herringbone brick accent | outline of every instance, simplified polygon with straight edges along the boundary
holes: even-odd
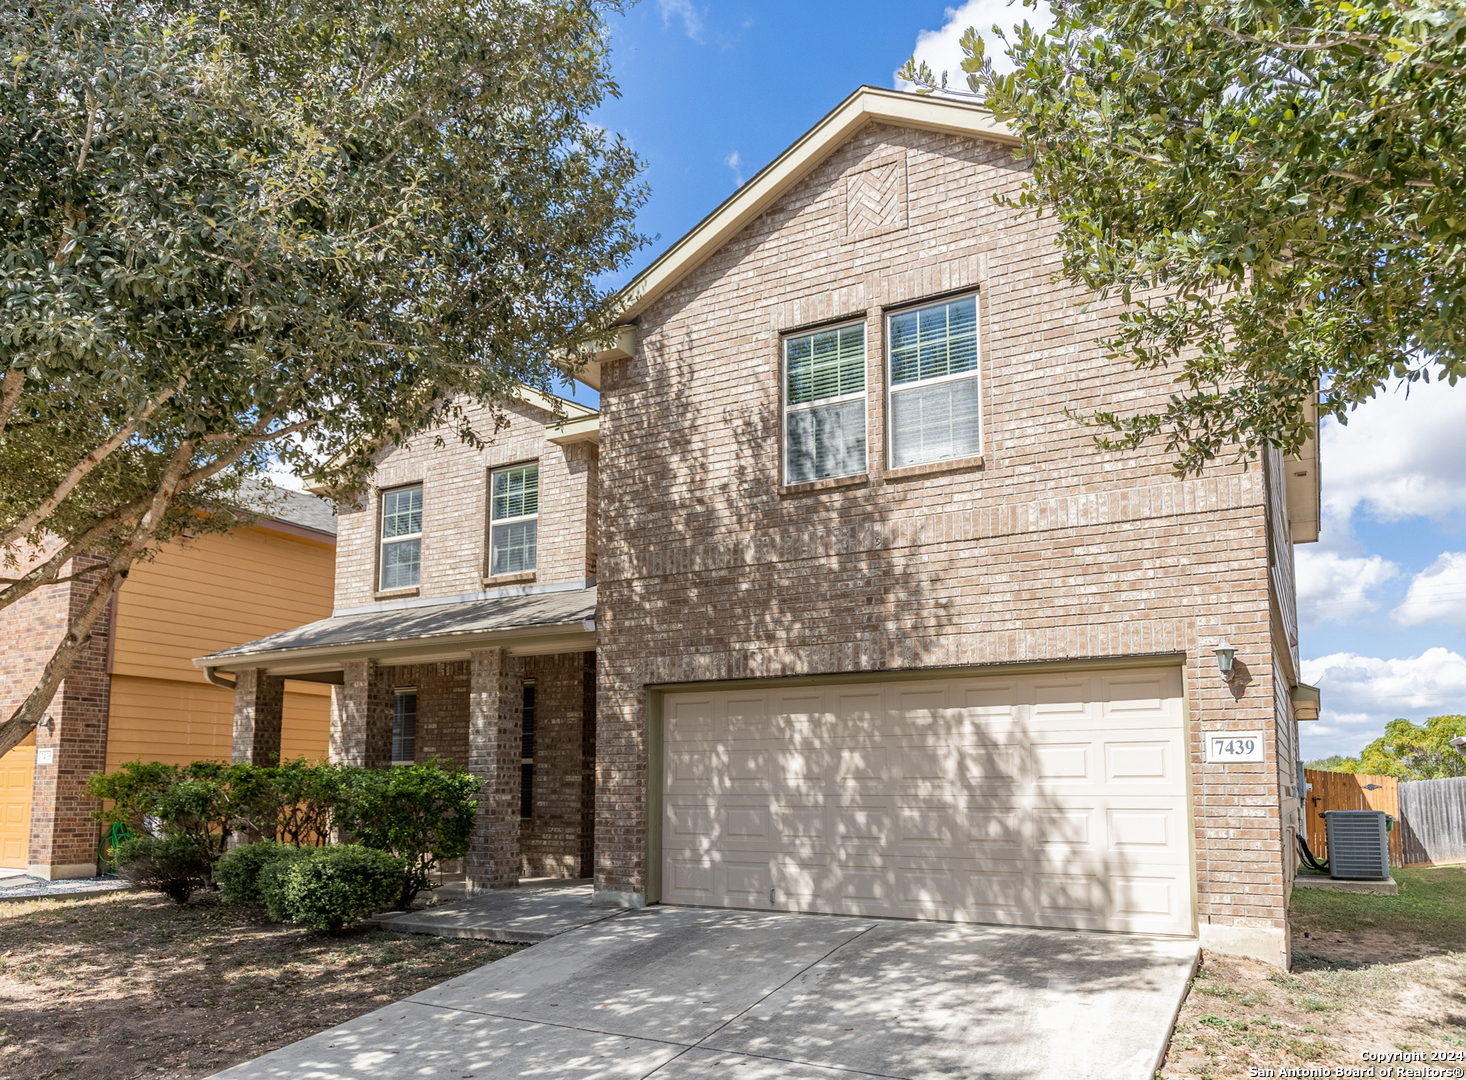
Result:
[[[841,239],[848,243],[907,228],[908,223],[906,158],[904,152],[881,156],[848,172],[845,177],[845,193]]]

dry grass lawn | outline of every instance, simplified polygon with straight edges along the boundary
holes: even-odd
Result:
[[[1290,917],[1293,928],[1293,971],[1285,974],[1259,962],[1205,954],[1181,1011],[1161,1075],[1166,1080],[1227,1080],[1244,1077],[1289,1075],[1283,1070],[1322,1066],[1366,1066],[1361,1051],[1423,1053],[1426,1067],[1466,1068],[1466,866],[1394,871],[1402,890],[1397,898],[1295,889]]]
[[[124,892],[85,900],[43,900],[0,904],[0,1077],[17,1080],[58,1077],[79,1080],[181,1080],[202,1077],[361,1014],[516,951],[493,943],[396,934],[366,927],[335,937],[267,922],[259,909],[228,907],[203,894],[181,908],[162,896]]]

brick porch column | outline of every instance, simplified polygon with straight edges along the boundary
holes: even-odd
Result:
[[[28,873],[50,880],[94,876],[97,871],[97,850],[101,826],[90,815],[101,804],[85,795],[86,778],[105,769],[110,696],[109,641],[112,632],[110,612],[100,617],[92,630],[89,644],[82,650],[36,730],[36,752],[28,858]],[[71,583],[64,599],[66,614],[61,623],[76,615],[89,597],[92,586],[90,578]],[[77,556],[71,564],[73,572],[104,561],[93,556]]]
[[[331,722],[329,750],[329,761],[334,764],[346,764],[374,768],[390,766],[392,727],[392,688],[393,668],[380,666],[370,660],[345,661],[343,684],[332,686]]]
[[[236,674],[232,756],[233,762],[275,766],[280,762],[284,691],[283,677],[269,675],[262,669],[245,669]]]
[[[465,868],[469,889],[506,888],[517,885],[520,866],[519,835],[523,679],[507,650],[483,649],[470,652],[469,747],[469,772],[487,781],[480,797],[478,815]]]

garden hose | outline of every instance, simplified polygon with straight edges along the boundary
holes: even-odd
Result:
[[[116,876],[113,854],[118,846],[124,841],[131,838],[132,834],[121,822],[112,825],[99,844],[98,849],[98,862],[102,869],[102,876]]]

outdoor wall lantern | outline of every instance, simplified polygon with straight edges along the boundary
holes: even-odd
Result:
[[[1227,683],[1233,679],[1233,662],[1236,650],[1225,638],[1216,644],[1214,651],[1219,669]]]

